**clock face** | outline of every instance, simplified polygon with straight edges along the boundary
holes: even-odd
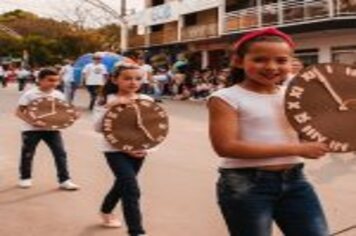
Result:
[[[168,117],[164,109],[155,103],[147,100],[138,100],[132,104],[126,105],[117,105],[112,107],[105,115],[103,121],[103,132],[106,139],[109,143],[120,150],[124,151],[147,150],[163,142],[168,134],[169,126]]]
[[[288,120],[297,132],[302,140],[326,143],[333,152],[347,152],[356,150],[356,69],[351,66],[338,64],[318,64],[307,68],[301,71],[293,80],[287,88],[285,100],[285,109]]]
[[[39,98],[32,101],[27,107],[26,111],[26,115],[29,119],[34,121],[39,120],[46,124],[45,128],[52,129],[61,129],[66,128],[70,126],[75,122],[77,118],[76,113],[77,112],[75,107],[62,100],[52,97],[42,97],[44,98]]]

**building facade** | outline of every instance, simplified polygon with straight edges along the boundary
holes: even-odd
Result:
[[[352,64],[356,64],[356,0],[146,0],[146,8],[142,11],[128,17],[129,26],[129,49],[147,49],[152,53],[164,51],[173,56],[181,52],[189,52],[201,68],[210,67],[223,67],[226,62],[223,58],[227,58],[231,46],[243,33],[264,27],[272,26],[277,27],[293,36],[297,44],[296,55],[307,64],[330,62],[336,62]]]

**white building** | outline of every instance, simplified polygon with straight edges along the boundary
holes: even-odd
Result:
[[[322,62],[338,62],[356,64],[356,0],[217,0],[147,0],[145,9],[128,18],[130,27],[129,36],[129,49],[149,49],[154,52],[164,50],[172,54],[176,54],[182,51],[189,51],[196,55],[196,59],[201,67],[212,66],[210,67],[220,66],[222,56],[226,55],[234,41],[244,33],[258,28],[270,26],[277,27],[293,36],[297,44],[297,55],[307,64]]]

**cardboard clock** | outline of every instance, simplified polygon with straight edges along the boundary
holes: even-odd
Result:
[[[169,122],[167,114],[162,107],[153,102],[146,100],[136,100],[135,102],[125,105],[119,104],[112,107],[108,110],[103,119],[103,123],[102,124],[104,136],[110,144],[122,151],[129,151],[144,150],[152,148],[163,142],[167,135],[169,130]]]
[[[293,79],[287,89],[285,97],[285,109],[288,120],[294,128],[299,134],[301,139],[309,141],[326,143],[333,152],[343,152],[356,151],[356,68],[351,66],[339,64],[317,64],[304,69]]]
[[[77,111],[75,107],[60,99],[52,97],[42,97],[44,98],[39,98],[32,101],[27,107],[25,114],[30,120],[35,121],[42,121],[47,125],[43,128],[54,129],[63,129],[68,127],[72,125],[77,119],[77,114],[76,116]]]

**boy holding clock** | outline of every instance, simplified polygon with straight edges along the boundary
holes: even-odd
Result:
[[[54,156],[59,184],[60,189],[70,191],[78,190],[79,186],[73,183],[70,178],[67,163],[67,155],[63,145],[63,140],[60,131],[52,129],[46,128],[46,124],[42,121],[38,119],[33,120],[26,116],[27,107],[32,101],[39,98],[50,97],[59,99],[64,101],[65,97],[63,93],[55,89],[60,82],[60,79],[58,73],[50,69],[44,69],[39,72],[38,79],[38,86],[35,87],[25,92],[19,99],[16,115],[23,121],[22,132],[22,142],[20,166],[20,176],[19,187],[24,188],[30,188],[32,185],[32,163],[36,148],[40,141],[42,140],[47,144]],[[41,115],[41,117],[53,115],[51,112],[47,114]]]

